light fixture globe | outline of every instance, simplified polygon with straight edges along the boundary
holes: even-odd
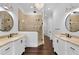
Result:
[[[41,10],[44,6],[44,4],[42,3],[35,3],[34,6],[36,8],[39,10]]]

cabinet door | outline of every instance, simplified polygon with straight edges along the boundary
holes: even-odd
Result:
[[[58,54],[60,55],[65,54],[66,54],[66,42],[59,38],[55,37],[53,40],[54,51]]]
[[[60,53],[57,54],[62,55],[63,55],[67,54],[66,47],[66,42],[59,38],[58,43],[58,50],[59,48],[58,52]]]
[[[24,51],[25,50],[24,41],[22,39],[22,38],[18,40],[13,43],[14,47],[14,54],[17,55],[21,55]]]
[[[58,41],[56,37],[54,37],[53,42],[54,52],[58,52]]]
[[[15,41],[13,43],[13,48],[14,46],[13,50],[14,48],[13,52],[14,50],[14,55],[19,55],[20,53],[20,48],[21,48],[20,44],[20,40]]]

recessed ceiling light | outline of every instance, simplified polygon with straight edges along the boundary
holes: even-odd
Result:
[[[36,11],[32,11],[35,13],[36,13]]]

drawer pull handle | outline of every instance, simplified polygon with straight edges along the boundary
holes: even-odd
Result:
[[[9,50],[10,48],[9,46],[6,50],[5,48],[5,51]]]
[[[74,48],[70,47],[72,50],[76,50]]]

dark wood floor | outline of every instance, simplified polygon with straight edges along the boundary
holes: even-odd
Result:
[[[24,53],[22,54],[25,55],[55,55],[54,51],[52,47],[52,41],[48,39],[50,38],[46,36],[45,35],[44,40],[45,41],[44,45],[42,45],[36,48],[29,48],[31,47],[26,48]]]

